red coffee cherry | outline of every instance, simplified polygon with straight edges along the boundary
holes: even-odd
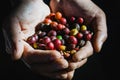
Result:
[[[50,25],[52,29],[56,30],[58,25],[58,22],[54,21],[53,22],[52,21]]]
[[[74,23],[76,19],[73,15],[70,19],[70,23]]]
[[[64,28],[62,31],[63,34],[69,34],[70,33],[70,29],[68,28]]]
[[[50,42],[46,44],[46,49],[49,50],[53,50],[54,49],[54,45],[53,42]]]
[[[85,40],[91,40],[92,36],[90,33],[85,35]]]
[[[58,24],[57,26],[57,30],[61,30],[65,28],[66,27],[62,24]]]
[[[67,23],[67,22],[66,18],[63,17],[59,19],[59,22],[64,25]]]
[[[78,32],[76,36],[77,38],[78,39],[82,39],[83,37],[83,35],[80,31],[79,34]]]
[[[44,23],[48,25],[53,21],[49,18],[45,18]]]
[[[58,33],[54,30],[50,30],[48,33],[48,36],[56,36],[57,34]]]
[[[77,20],[77,21],[79,24],[83,24],[84,20],[82,17],[79,17]]]
[[[56,38],[56,39],[52,41],[56,49],[59,49],[59,46],[63,44],[62,43],[61,40]]]
[[[28,36],[27,42],[30,44],[32,44],[36,42],[36,38],[34,36],[30,36],[29,38]]]
[[[71,36],[68,38],[68,42],[71,44],[77,44],[78,42],[77,38],[75,36]]]
[[[50,42],[51,42],[51,41],[50,37],[47,36],[43,38],[43,43],[46,44]]]

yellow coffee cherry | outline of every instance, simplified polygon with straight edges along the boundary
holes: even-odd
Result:
[[[71,35],[75,36],[79,31],[75,28],[76,29],[72,29],[70,32],[70,36]]]
[[[33,48],[37,49],[38,47],[37,43],[34,43],[33,46]]]
[[[87,26],[86,25],[82,25],[80,30],[83,31],[87,30]]]
[[[71,50],[70,53],[72,55],[76,53],[76,50]]]
[[[62,45],[60,45],[59,50],[63,50],[62,51],[66,50],[66,46]]]
[[[69,58],[70,56],[70,54],[66,52],[65,51],[63,56],[66,58]]]

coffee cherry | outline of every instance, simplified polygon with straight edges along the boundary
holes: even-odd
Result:
[[[51,41],[55,40],[56,38],[57,40],[56,36],[50,36]]]
[[[69,52],[64,52],[63,55],[65,58],[66,59],[68,59],[68,61],[70,56]]]
[[[54,44],[51,42],[50,42],[46,44],[46,49],[49,50],[53,50],[54,48]]]
[[[62,36],[60,35],[55,36],[58,38],[56,39],[62,40]]]
[[[78,42],[77,38],[73,36],[71,36],[68,38],[68,42],[71,44],[77,44]]]
[[[52,21],[50,18],[45,18],[44,23],[45,24],[49,25]]]
[[[79,24],[83,24],[84,20],[82,17],[79,17],[77,20],[77,21]]]
[[[46,44],[52,41],[51,40],[50,38],[46,36],[46,37],[43,38],[43,43]]]
[[[64,28],[62,31],[63,34],[69,34],[70,32],[69,28]]]
[[[64,36],[63,34],[63,37],[66,41],[69,40],[69,35],[65,34]]]
[[[70,53],[72,55],[76,53],[76,50],[71,50]]]
[[[48,24],[42,23],[38,26],[37,25],[38,29],[36,29],[37,31],[36,32],[40,31],[47,32],[50,30],[50,26]]]
[[[73,15],[70,19],[70,23],[74,23],[76,19]]]
[[[60,12],[56,12],[55,17],[57,19],[61,19],[62,18],[62,14]]]
[[[56,39],[52,41],[55,46],[56,49],[59,49],[59,47],[62,43],[61,40],[56,38]]]
[[[45,32],[40,32],[39,31],[38,36],[41,38],[45,37],[47,33]]]
[[[57,34],[58,33],[54,30],[52,30],[48,32],[48,36],[56,36]]]
[[[82,25],[80,30],[83,31],[87,30],[87,26],[86,25]]]
[[[59,19],[59,22],[64,25],[67,23],[67,22],[66,18],[63,17]]]
[[[38,48],[38,44],[37,43],[33,43],[33,46],[32,44],[33,48],[37,49]]]
[[[66,43],[64,39],[61,39],[62,46],[63,45]]]
[[[75,49],[76,45],[77,44],[74,44],[70,43],[72,44],[67,44],[67,50],[71,50]]]
[[[39,35],[35,34],[32,36],[35,37],[36,42],[38,40],[38,36]]]
[[[50,25],[52,29],[56,30],[57,29],[58,23],[55,21],[53,21],[53,23],[52,21]]]
[[[47,16],[45,18],[42,22],[37,25],[35,30],[35,34],[31,35],[33,36],[28,37],[27,41],[34,49],[49,50],[58,50],[65,59],[70,60],[75,53],[82,47],[87,43],[85,42],[92,39],[93,31],[92,33],[92,28],[87,26],[90,26],[88,25],[87,25],[83,22],[85,22],[83,18],[82,17],[78,17],[78,18],[74,16],[67,18],[63,16],[61,12],[57,12],[55,13],[51,13]]]
[[[27,42],[30,44],[32,44],[36,42],[36,38],[34,36],[30,36],[29,38],[28,36]]]
[[[78,39],[82,39],[83,37],[83,35],[80,31],[79,34],[78,32],[76,36],[77,38]]]
[[[42,23],[40,23],[36,26],[35,31],[36,32],[37,32],[42,29],[40,28],[42,27],[46,24]]]
[[[85,36],[85,40],[91,40],[92,36],[90,33],[86,35]]]
[[[39,49],[45,50],[46,49],[46,45],[44,44],[39,43],[38,46]]]
[[[83,35],[86,35],[90,33],[91,32],[87,30],[83,30],[85,31],[82,31]]]
[[[75,36],[78,32],[78,30],[77,29],[73,29],[70,31],[70,35],[71,35]]]
[[[80,25],[78,23],[74,23],[71,28],[73,29],[77,29],[79,32],[80,28]]]
[[[57,26],[57,30],[61,30],[65,28],[66,27],[62,24],[58,24]]]
[[[60,51],[62,51],[66,50],[66,46],[64,45],[60,45],[59,48]]]
[[[50,18],[51,20],[55,20],[55,13],[51,13],[45,18]]]

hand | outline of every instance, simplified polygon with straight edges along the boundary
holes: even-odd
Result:
[[[11,54],[13,59],[15,60],[22,59],[29,68],[36,73],[37,73],[44,76],[52,78],[61,79],[66,79],[68,75],[69,76],[73,76],[70,74],[73,74],[74,71],[67,71],[64,69],[68,68],[68,62],[61,56],[59,52],[55,51],[47,50],[46,51],[42,50],[36,50],[31,47],[25,40],[30,36],[35,33],[35,26],[39,23],[43,21],[46,16],[50,13],[50,10],[47,5],[42,2],[42,0],[33,0],[35,1],[29,0],[20,0],[22,1],[16,9],[8,16],[4,22],[3,29],[4,36],[5,38],[6,48],[7,52]]]
[[[70,16],[83,17],[85,20],[87,24],[91,25],[94,29],[95,34],[94,37],[93,46],[95,51],[98,52],[101,50],[102,46],[102,45],[105,41],[107,38],[107,33],[106,18],[105,13],[96,5],[90,0],[66,0],[68,1],[62,0],[51,0],[50,7],[51,5],[51,10],[54,12],[60,11],[61,12],[66,16],[68,17]]]
[[[67,79],[67,76],[72,76],[70,75],[68,74],[74,72],[72,71],[67,71],[64,69],[68,68],[68,63],[66,59],[64,59],[64,58],[58,51],[54,50],[41,50],[33,49],[29,44],[25,43],[25,51],[24,51],[22,59],[32,71],[38,74],[49,78],[56,79],[61,79],[59,80],[63,79]]]
[[[83,17],[86,22],[86,24],[90,25],[94,30],[94,34],[92,43],[89,41],[87,42],[85,46],[80,49],[73,57],[73,61],[70,61],[69,64],[69,68],[72,70],[74,70],[80,67],[84,64],[86,63],[88,57],[92,55],[93,53],[93,51],[98,52],[100,52],[101,49],[103,44],[107,38],[107,33],[106,18],[105,13],[96,5],[90,0],[51,0],[50,4],[52,12],[56,12],[59,11],[63,13],[65,15],[63,16],[71,17],[69,16]]]
[[[19,5],[15,7],[15,11],[14,9],[9,16],[5,19],[3,26],[3,30],[5,38],[6,46],[6,48],[7,52],[11,54],[13,59],[18,60],[16,59],[20,59],[24,50],[24,43],[22,42],[26,42],[23,40],[25,40],[31,35],[35,33],[35,26],[42,21],[43,21],[43,20],[50,12],[50,10],[48,6],[41,0],[33,0],[35,1],[29,0],[21,0],[21,4],[20,2]]]

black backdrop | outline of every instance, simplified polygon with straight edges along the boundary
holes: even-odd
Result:
[[[115,2],[112,0],[106,1],[108,0],[93,0],[97,5],[103,9],[106,14],[107,19],[108,33],[108,38],[106,42],[105,42],[101,51],[99,54],[96,54],[92,56],[88,59],[88,61],[84,66],[79,69],[76,70],[73,80],[119,80],[118,77],[119,79],[118,73],[119,75],[119,56],[118,54],[120,53],[119,50],[120,46],[119,48],[120,43],[119,36],[119,29],[120,21],[119,23],[120,15],[120,9],[119,2],[115,0]],[[0,63],[0,79],[3,80],[1,79],[8,80],[6,79],[17,80],[25,80],[23,79],[32,80],[51,80],[44,77],[38,76],[34,74],[24,65],[22,61],[12,61],[10,57],[10,55],[6,54],[7,53],[3,50],[5,49],[4,44],[3,33],[2,35],[1,26],[0,28]],[[7,14],[9,14],[9,10],[12,8],[9,5],[9,1],[7,0],[3,0],[3,2],[0,2],[0,8],[1,12],[0,17],[0,27],[2,23],[2,21]]]

